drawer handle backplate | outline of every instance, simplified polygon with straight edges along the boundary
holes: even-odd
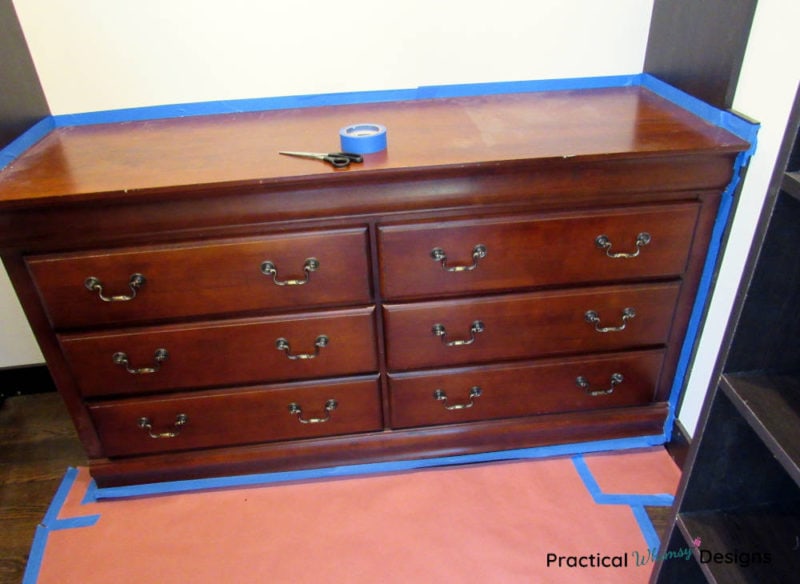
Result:
[[[300,279],[278,280],[278,273],[275,264],[271,261],[264,261],[261,265],[260,269],[264,275],[271,276],[274,284],[280,286],[298,286],[306,284],[310,281],[310,273],[317,271],[320,267],[320,263],[317,259],[312,257],[305,260],[303,268],[305,275],[304,279]]]
[[[128,373],[135,375],[152,374],[159,371],[162,363],[168,359],[168,351],[163,348],[158,348],[154,354],[154,365],[150,367],[133,368],[130,365],[129,359],[126,353],[122,352],[117,352],[113,354],[112,359],[115,364],[124,367]]]
[[[587,323],[593,324],[596,331],[601,333],[618,332],[625,329],[628,321],[636,316],[635,308],[627,307],[622,310],[622,323],[618,326],[608,326],[604,327],[600,326],[600,318],[597,312],[591,309],[584,314]]]
[[[591,396],[600,396],[612,394],[616,385],[622,383],[624,379],[623,375],[619,373],[613,373],[610,378],[610,386],[608,389],[596,390],[590,390],[590,384],[586,378],[582,376],[576,377],[576,385],[587,392],[587,394]]]
[[[176,415],[175,421],[173,424],[173,430],[161,432],[153,432],[152,425],[150,419],[147,417],[141,417],[138,421],[138,426],[147,432],[150,438],[157,439],[175,438],[180,435],[181,427],[188,423],[188,415],[181,413]]]
[[[444,325],[438,323],[433,325],[432,330],[432,334],[435,336],[441,337],[442,342],[445,346],[452,347],[470,345],[476,341],[476,335],[485,331],[485,324],[481,321],[477,320],[472,323],[470,330],[470,338],[465,340],[457,340],[447,341],[447,333]]]
[[[96,291],[99,298],[104,302],[123,302],[133,300],[136,296],[137,292],[146,282],[146,278],[141,273],[135,273],[130,276],[128,283],[131,293],[127,295],[119,295],[105,296],[103,293],[103,284],[97,277],[91,276],[84,281],[84,286],[91,291]]]
[[[292,354],[290,345],[287,339],[281,337],[276,340],[275,345],[277,350],[284,351],[290,360],[307,360],[316,358],[319,354],[321,349],[329,344],[329,338],[325,335],[320,335],[315,339],[314,348],[315,346],[314,353],[304,353]]]
[[[473,407],[476,399],[482,395],[482,389],[478,386],[473,386],[469,392],[469,401],[464,403],[447,404],[448,398],[446,392],[441,389],[436,389],[433,394],[434,399],[443,402],[443,406],[445,409],[450,411],[467,409]]]
[[[445,251],[441,248],[434,248],[429,255],[436,261],[440,262],[442,269],[448,272],[462,272],[475,270],[478,266],[478,261],[486,257],[487,253],[487,249],[485,245],[479,244],[472,249],[472,264],[468,265],[452,266],[447,266],[447,256]]]
[[[335,399],[330,399],[325,402],[324,410],[326,413],[325,417],[321,418],[303,418],[302,409],[297,403],[290,403],[288,407],[290,415],[295,415],[300,423],[307,424],[327,423],[331,418],[330,413],[338,407],[338,403]]]
[[[637,235],[635,242],[636,249],[635,252],[611,252],[612,244],[607,235],[598,235],[595,240],[595,243],[598,248],[603,249],[608,257],[615,259],[627,259],[639,256],[641,249],[645,246],[649,244],[652,238],[650,234],[646,232],[642,232]]]

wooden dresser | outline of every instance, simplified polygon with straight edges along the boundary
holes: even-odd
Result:
[[[734,157],[748,144],[639,86],[309,108],[57,128],[0,173],[0,252],[87,452],[95,480],[101,486],[492,451],[532,446],[662,434],[668,397],[722,191],[732,177]],[[339,127],[360,121],[387,125],[389,148],[345,169],[277,155],[278,150],[336,151]]]

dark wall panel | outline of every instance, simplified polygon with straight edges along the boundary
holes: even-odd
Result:
[[[4,147],[38,121],[50,114],[48,106],[11,0],[0,0],[0,148]]]
[[[644,71],[650,73],[672,85],[719,108],[727,109],[731,106],[756,6],[758,0],[655,0],[644,67]]]

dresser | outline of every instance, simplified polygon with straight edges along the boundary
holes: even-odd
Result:
[[[506,450],[517,448],[661,434],[670,408],[667,402],[723,189],[731,181],[735,156],[749,145],[640,86],[412,100],[58,127],[0,172],[0,254],[89,457],[91,472],[99,487]],[[339,127],[366,121],[387,126],[389,148],[341,170],[319,161],[278,156],[278,150],[325,151],[337,149]]]

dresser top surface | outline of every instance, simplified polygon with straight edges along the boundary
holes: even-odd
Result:
[[[16,206],[70,198],[83,200],[110,193],[125,196],[225,184],[230,186],[312,181],[318,185],[335,175],[407,171],[430,172],[446,167],[465,167],[547,159],[649,156],[710,152],[714,153],[742,151],[748,144],[728,132],[705,121],[640,86],[525,93],[263,111],[57,128],[0,172],[0,205]],[[388,150],[365,156],[365,162],[336,170],[324,162],[278,156],[280,150],[322,152],[339,150],[339,128],[364,121],[388,127]]]

